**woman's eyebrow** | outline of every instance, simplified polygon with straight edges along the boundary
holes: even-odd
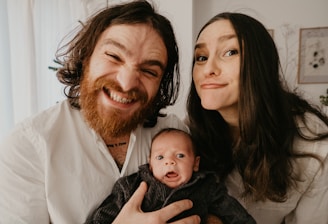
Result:
[[[221,36],[218,38],[218,42],[222,42],[227,41],[229,40],[237,37],[236,34],[228,34],[226,35]],[[194,48],[194,50],[199,49],[197,48],[202,48],[207,45],[204,43],[197,43]]]

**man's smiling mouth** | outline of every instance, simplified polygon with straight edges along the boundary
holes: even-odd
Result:
[[[132,103],[135,100],[131,98],[128,98],[122,97],[117,94],[114,92],[108,90],[107,88],[103,87],[103,90],[110,99],[119,103],[126,104]]]

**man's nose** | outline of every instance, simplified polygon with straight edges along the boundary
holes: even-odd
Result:
[[[125,92],[135,88],[139,86],[140,82],[140,73],[134,68],[126,66],[127,67],[122,67],[119,71],[116,78],[123,91]]]

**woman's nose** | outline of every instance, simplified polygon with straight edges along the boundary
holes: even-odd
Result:
[[[221,70],[219,64],[215,58],[209,58],[207,62],[204,67],[204,72],[205,76],[216,76],[221,74]]]
[[[126,67],[121,68],[118,73],[116,78],[123,91],[128,91],[139,86],[140,82],[139,77],[140,79],[139,73],[136,69],[129,67],[126,66]]]

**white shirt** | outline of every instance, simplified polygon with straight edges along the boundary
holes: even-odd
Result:
[[[261,202],[252,202],[243,200],[240,196],[243,190],[242,186],[241,177],[238,172],[234,171],[229,175],[226,183],[230,194],[239,200],[239,201],[255,219],[258,224],[281,224],[284,220],[286,224],[328,224],[328,141],[327,139],[320,141],[306,141],[296,136],[296,140],[293,148],[299,152],[313,153],[320,156],[323,159],[324,167],[320,168],[318,161],[313,158],[299,159],[293,163],[295,166],[295,172],[301,174],[302,182],[298,182],[298,191],[292,190],[288,190],[288,197],[286,202],[281,203],[269,201]],[[307,121],[309,126],[315,130],[328,131],[327,127],[321,123],[314,116],[308,116]],[[299,128],[308,135],[310,134],[304,128],[304,124],[299,120]]]
[[[110,194],[114,183],[118,178],[136,172],[139,165],[146,163],[148,158],[151,139],[156,132],[165,127],[174,127],[187,130],[183,122],[173,115],[169,115],[164,118],[159,118],[158,123],[154,128],[144,128],[140,126],[131,134],[125,162],[121,172],[119,170],[102,139],[85,123],[79,110],[72,109],[66,100],[16,126],[12,133],[0,146],[0,223],[13,224],[25,223],[34,224],[52,223],[59,224],[80,224],[84,222],[89,214]]]

